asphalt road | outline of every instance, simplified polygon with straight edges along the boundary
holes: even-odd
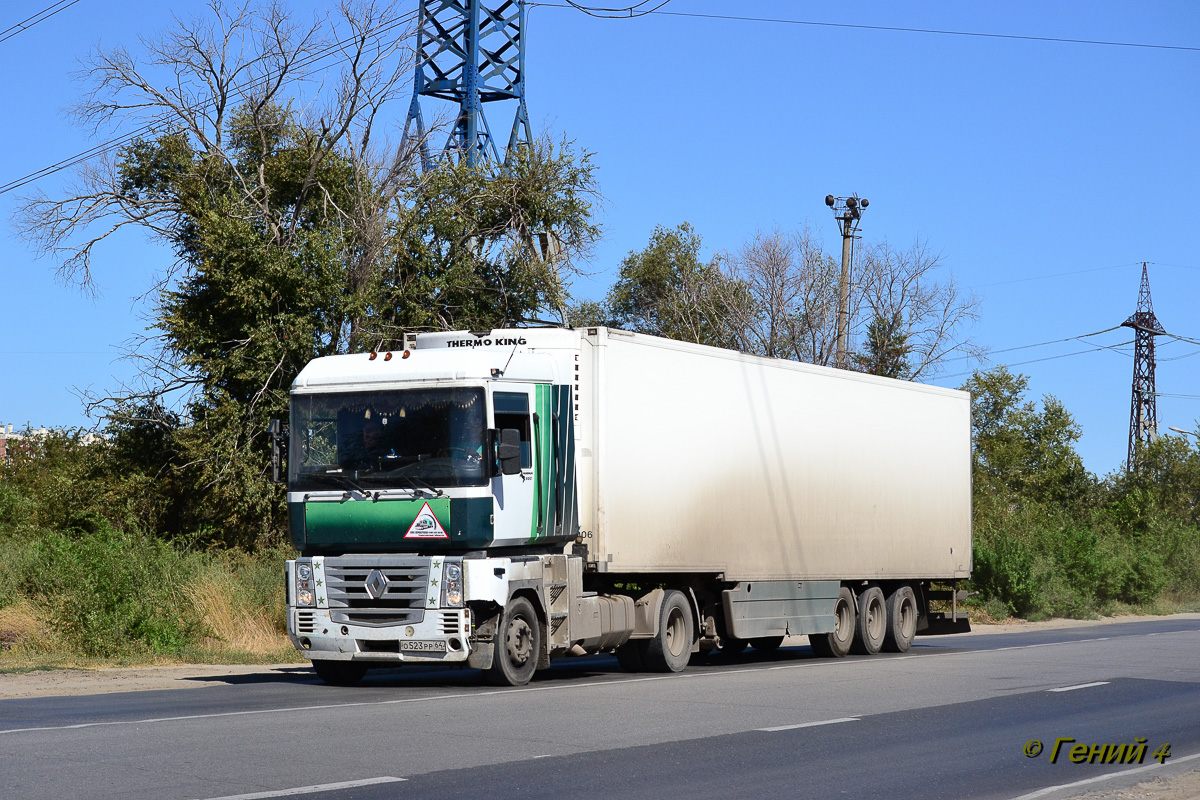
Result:
[[[1038,796],[1065,797],[1089,787],[1107,788],[1200,767],[1200,619],[1167,619],[1012,634],[919,638],[910,654],[822,660],[802,645],[733,659],[717,655],[677,675],[633,675],[621,672],[611,657],[592,657],[563,661],[522,689],[488,689],[473,670],[411,669],[374,673],[358,688],[334,688],[318,683],[308,669],[212,679],[208,688],[0,701],[0,798],[207,798],[284,796],[288,789],[339,800],[388,798],[569,797],[637,798],[826,797],[1013,798],[1067,784],[1079,784]],[[1136,744],[1139,736],[1147,743],[1142,763],[1071,763],[1072,745]],[[1045,745],[1038,757],[1027,757],[1022,749],[1035,738]],[[1151,754],[1166,742],[1172,747],[1164,767]],[[1059,737],[1076,740],[1062,745],[1055,765],[1049,758]],[[1116,779],[1080,783],[1118,773]]]

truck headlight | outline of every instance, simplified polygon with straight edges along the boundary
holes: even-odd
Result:
[[[441,603],[442,607],[459,608],[463,607],[463,589],[461,564],[456,561],[446,560],[443,565]]]
[[[294,571],[295,579],[294,595],[297,606],[314,606],[314,585],[312,579],[312,571],[311,562],[297,560]]]

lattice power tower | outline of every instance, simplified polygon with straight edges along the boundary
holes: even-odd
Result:
[[[1135,469],[1137,452],[1140,447],[1153,441],[1157,436],[1155,372],[1155,336],[1167,333],[1154,315],[1148,280],[1147,265],[1143,263],[1137,310],[1121,325],[1135,330],[1134,365],[1132,387],[1131,412],[1127,462],[1127,472]]]
[[[405,140],[415,134],[420,147],[423,168],[428,171],[434,164],[427,141],[428,130],[421,109],[421,96],[456,102],[459,109],[443,153],[473,165],[489,160],[500,165],[517,145],[531,140],[526,104],[524,75],[526,3],[522,0],[420,0],[413,96],[405,127]],[[516,100],[517,108],[503,159],[484,113],[485,102]]]

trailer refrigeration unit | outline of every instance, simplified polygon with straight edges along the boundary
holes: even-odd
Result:
[[[697,652],[777,648],[786,635],[806,635],[819,656],[908,650],[915,634],[966,630],[955,588],[932,589],[969,577],[971,561],[970,402],[963,392],[600,328],[524,329],[420,334],[406,338],[406,351],[325,357],[309,363],[292,384],[290,433],[275,423],[277,467],[286,440],[290,537],[301,555],[287,562],[287,624],[290,637],[326,682],[355,684],[370,667],[413,663],[466,664],[500,684],[521,685],[557,657],[612,651],[629,670],[680,671]],[[933,600],[950,600],[952,611],[931,612]]]

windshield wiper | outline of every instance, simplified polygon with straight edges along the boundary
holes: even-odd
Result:
[[[414,476],[406,475],[395,475],[392,476],[409,482],[412,488],[416,490],[429,492],[438,498],[445,493],[441,489],[433,486],[421,479]]]

